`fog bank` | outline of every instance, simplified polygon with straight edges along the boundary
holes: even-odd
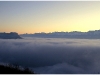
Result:
[[[49,38],[26,38],[24,39],[15,39],[17,40],[11,39],[7,40],[9,39],[3,40],[5,39],[0,39],[0,62],[15,64],[20,65],[25,67],[29,67],[33,69],[35,72],[45,74],[45,73],[48,74],[58,73],[65,74],[84,74],[84,73],[86,74],[91,73],[89,74],[96,73],[100,72],[100,44],[100,40],[98,39],[90,39],[92,40],[86,39],[73,39]]]

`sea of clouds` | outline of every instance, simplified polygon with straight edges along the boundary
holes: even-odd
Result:
[[[29,38],[19,39],[0,39],[0,62],[6,63],[15,64],[25,67],[28,67],[32,69],[35,73],[48,74],[91,74],[100,73],[100,39],[76,39],[58,38],[31,38],[27,37]]]

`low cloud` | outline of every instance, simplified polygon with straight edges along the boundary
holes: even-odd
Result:
[[[24,67],[29,67],[31,68],[38,73],[42,73],[43,74],[47,73],[48,74],[59,73],[64,74],[62,73],[72,74],[76,74],[81,73],[79,74],[90,73],[98,73],[100,69],[100,46],[99,48],[100,41],[95,39],[96,40],[82,39],[70,39],[50,38],[31,38],[26,38],[24,39],[15,39],[17,40],[12,39],[6,40],[8,39],[2,40],[4,39],[0,39],[0,62],[15,64],[17,64]]]

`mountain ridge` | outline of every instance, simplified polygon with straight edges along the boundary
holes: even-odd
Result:
[[[2,32],[4,33],[0,33],[0,39],[23,39],[17,34],[19,33],[13,32],[8,33]]]
[[[46,33],[44,32],[31,34],[22,34],[19,36],[28,37],[35,37],[48,38],[76,38],[80,39],[78,38],[83,39],[100,39],[100,30],[93,30],[95,31],[91,30],[93,31],[83,32],[79,31],[65,32],[58,32]]]

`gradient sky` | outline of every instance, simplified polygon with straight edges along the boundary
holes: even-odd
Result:
[[[69,31],[67,32],[74,31],[81,31],[83,32],[91,30],[96,30],[100,29],[100,1],[7,1],[0,1],[0,32],[18,32],[19,34],[26,33],[44,32],[64,31]]]

